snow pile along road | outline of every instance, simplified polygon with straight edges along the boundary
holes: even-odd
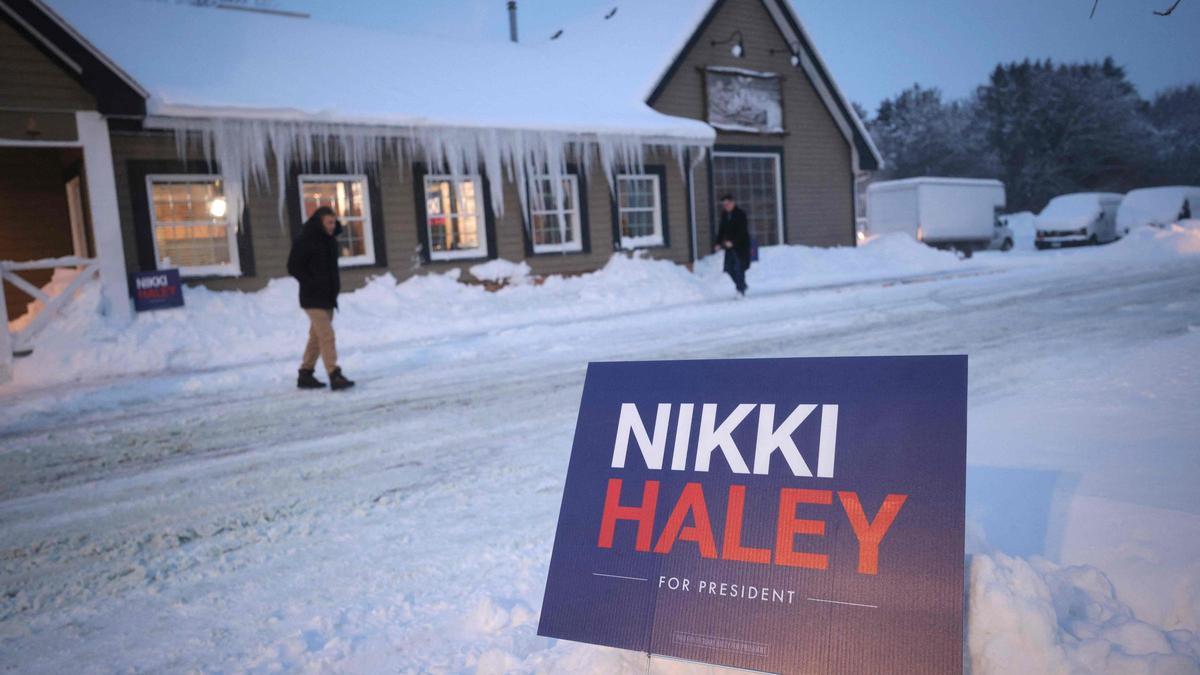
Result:
[[[417,276],[398,284],[389,273],[375,278],[362,289],[342,295],[335,322],[340,350],[375,349],[391,344],[471,335],[538,324],[584,320],[732,297],[732,286],[721,272],[721,256],[711,256],[698,263],[696,275],[675,263],[615,254],[602,270],[577,277],[550,276],[541,285],[528,284],[528,266],[498,259],[472,268],[473,277],[492,281],[509,280],[519,283],[490,294],[482,286],[459,283],[459,271]],[[39,341],[32,356],[16,361],[13,388],[39,387],[62,382],[151,372],[196,370],[295,358],[307,332],[307,321],[298,308],[296,281],[277,278],[260,292],[212,291],[199,287],[185,289],[185,308],[140,314],[131,326],[116,328],[106,325],[96,311],[99,289],[90,286]],[[835,284],[973,269],[980,264],[962,263],[953,254],[928,248],[901,234],[878,238],[861,247],[825,249],[795,246],[766,248],[747,277],[753,293],[778,292]]]

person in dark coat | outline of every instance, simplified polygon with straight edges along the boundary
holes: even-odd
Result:
[[[738,207],[732,195],[726,194],[721,199],[721,214],[714,252],[725,249],[724,271],[732,278],[739,295],[744,296],[747,289],[745,275],[751,264],[751,241],[746,214]]]
[[[351,387],[355,384],[346,378],[337,364],[336,340],[332,322],[340,290],[339,253],[337,238],[343,229],[331,207],[319,207],[303,225],[300,233],[293,242],[287,265],[288,273],[299,281],[299,304],[310,320],[308,340],[301,362],[297,386],[303,389],[324,388],[326,384],[316,379],[314,373],[318,355],[322,359],[330,379],[331,390],[339,390]]]

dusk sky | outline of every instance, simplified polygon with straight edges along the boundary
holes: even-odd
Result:
[[[1048,57],[1057,61],[1095,59],[1110,55],[1122,66],[1145,97],[1166,87],[1200,81],[1200,0],[1183,0],[1171,17],[1156,17],[1151,11],[1168,7],[1173,0],[1101,0],[1095,18],[1088,19],[1092,0],[843,0],[839,1],[793,0],[798,13],[844,92],[873,111],[879,102],[915,82],[940,87],[949,98],[964,96],[984,81],[996,62]],[[438,34],[476,39],[506,39],[507,23],[504,0],[440,0],[436,2],[355,2],[355,13],[344,13],[345,3],[337,0],[276,0],[277,7],[307,11],[324,20],[400,29],[413,21]],[[573,18],[632,0],[519,0],[522,41],[543,40]]]

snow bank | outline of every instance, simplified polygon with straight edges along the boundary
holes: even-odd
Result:
[[[54,298],[62,293],[79,274],[79,269],[73,268],[54,268],[50,282],[40,288],[51,298]],[[45,304],[41,299],[35,299],[26,304],[26,312],[8,322],[9,331],[16,332],[26,328],[44,308]]]
[[[1167,631],[1140,620],[1119,599],[1104,573],[1091,566],[1063,566],[1041,559],[1027,559],[996,553],[972,555],[969,563],[967,640],[968,671],[976,675],[1103,673],[1121,675],[1200,673],[1200,636],[1187,630]],[[490,646],[465,660],[480,673],[530,673],[553,672],[592,673],[639,672],[670,673],[731,673],[735,670],[657,658],[648,661],[645,654],[560,641],[537,640],[502,648]],[[498,636],[524,621],[531,629],[537,622],[520,604],[510,613],[493,600],[484,600],[468,614],[467,625],[476,636]]]
[[[1185,630],[1165,631],[1137,619],[1131,610],[1117,598],[1111,583],[1101,570],[1087,566],[1062,566],[1040,559],[1027,560],[996,553],[974,555],[971,561],[968,609],[968,645],[972,673],[1193,673],[1200,672],[1200,636]]]
[[[1151,259],[1194,255],[1200,252],[1200,220],[1187,220],[1161,227],[1142,226],[1135,229],[1116,243],[1103,249],[1101,254],[1110,257],[1135,257]]]
[[[475,265],[469,268],[470,275],[479,281],[516,282],[531,276],[531,269],[525,261],[515,262],[499,258],[488,262]]]
[[[1003,216],[1012,234],[1015,250],[1035,250],[1036,226],[1036,215],[1028,210]]]
[[[492,294],[479,286],[459,283],[460,271],[416,276],[398,284],[390,274],[370,279],[364,287],[341,296],[335,324],[342,356],[392,343],[457,338],[542,323],[570,322],[683,304],[731,299],[734,289],[722,272],[722,255],[709,256],[698,263],[695,274],[674,263],[636,255],[616,254],[600,271],[576,277],[549,276],[541,285],[514,284]],[[274,279],[261,291],[251,293],[186,288],[185,308],[140,314],[123,330],[106,325],[98,313],[100,294],[94,283],[39,340],[32,355],[15,362],[13,388],[21,389],[63,382],[150,372],[200,370],[298,357],[308,327],[297,307],[298,287],[293,279]],[[752,295],[958,270],[971,266],[950,253],[929,248],[902,234],[878,237],[858,248],[764,247],[747,276]],[[528,265],[498,259],[470,268],[471,275],[486,280],[519,279],[529,274]]]

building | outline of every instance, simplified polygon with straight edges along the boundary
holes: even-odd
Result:
[[[0,260],[30,260],[68,255],[97,259],[108,311],[126,316],[129,273],[174,267],[189,281],[220,289],[254,290],[283,275],[291,239],[305,216],[319,205],[333,205],[347,227],[342,247],[344,287],[353,288],[369,276],[389,272],[401,279],[419,272],[469,268],[489,259],[525,260],[537,274],[585,272],[603,266],[614,251],[637,250],[687,265],[711,250],[719,194],[734,193],[748,213],[759,244],[854,245],[856,178],[879,166],[880,158],[846,98],[840,93],[787,0],[663,0],[613,3],[614,7],[565,27],[556,38],[485,44],[327,24],[300,16],[137,0],[0,0]],[[8,317],[19,315],[26,300],[9,288]],[[27,277],[37,286],[49,277],[44,270]]]

